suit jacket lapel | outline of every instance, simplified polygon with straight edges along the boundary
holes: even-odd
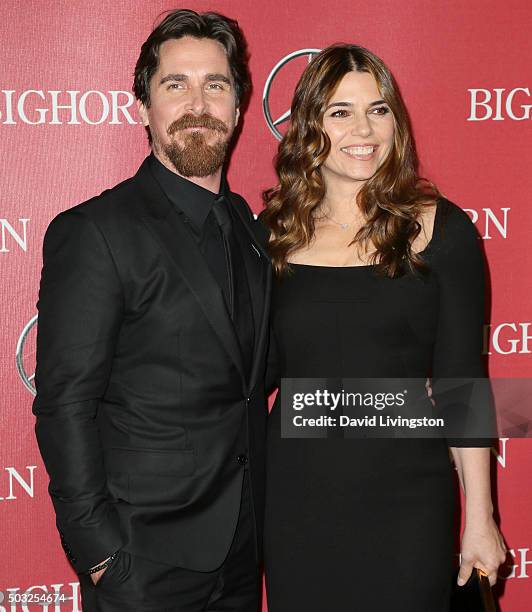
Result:
[[[236,238],[239,245],[245,267],[248,283],[255,330],[254,352],[256,350],[258,333],[262,317],[264,302],[265,267],[263,264],[262,257],[252,244],[248,232],[243,229],[241,222],[236,232]]]
[[[247,273],[252,304],[255,327],[254,357],[249,382],[249,391],[251,391],[257,382],[259,362],[264,348],[267,334],[269,315],[269,298],[271,287],[271,266],[269,257],[250,227],[250,221],[245,218],[244,214],[235,198],[230,196],[233,208],[239,216],[246,231],[244,235],[240,232],[236,233],[241,246]]]
[[[213,277],[197,244],[187,227],[152,175],[145,160],[137,175],[145,199],[148,206],[140,216],[169,257],[198,301],[205,315],[240,373],[244,384],[245,378],[241,353],[234,327],[226,307],[221,289]]]

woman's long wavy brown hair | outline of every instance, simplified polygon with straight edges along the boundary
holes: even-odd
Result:
[[[266,208],[261,216],[270,230],[269,250],[275,271],[279,276],[289,270],[288,257],[293,252],[309,246],[315,231],[314,214],[325,196],[325,187],[320,168],[329,154],[331,142],[323,128],[323,116],[327,105],[344,75],[351,71],[368,72],[374,76],[382,99],[388,104],[395,121],[394,144],[387,158],[357,194],[357,203],[367,223],[358,231],[351,244],[373,245],[375,249],[369,260],[380,273],[393,278],[401,275],[406,270],[424,272],[428,269],[420,256],[412,251],[411,245],[423,227],[417,220],[422,208],[434,202],[439,193],[435,185],[417,176],[417,162],[408,114],[392,74],[381,59],[363,47],[346,44],[336,44],[321,51],[306,68],[297,85],[292,103],[290,125],[286,134],[280,143],[275,161],[279,184],[263,193]]]

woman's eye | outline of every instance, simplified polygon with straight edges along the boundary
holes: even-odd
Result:
[[[348,115],[347,111],[343,110],[338,110],[331,113],[331,117],[335,117],[340,118],[346,117]]]
[[[385,106],[381,106],[373,109],[372,113],[379,115],[385,115],[389,113],[390,111],[391,110],[387,107]]]

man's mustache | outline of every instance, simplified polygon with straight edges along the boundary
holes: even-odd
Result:
[[[170,124],[167,131],[168,135],[171,136],[176,132],[190,128],[199,128],[201,127],[217,131],[224,133],[228,133],[228,128],[225,123],[209,114],[206,113],[198,116],[191,114],[184,115]]]

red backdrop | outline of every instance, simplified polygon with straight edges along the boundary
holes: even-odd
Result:
[[[41,242],[48,222],[60,211],[70,207],[133,174],[149,149],[130,92],[134,65],[140,47],[160,12],[177,6],[218,11],[238,19],[249,41],[254,91],[228,174],[233,189],[243,194],[257,212],[261,206],[260,192],[274,181],[271,160],[278,144],[263,111],[263,88],[272,76],[265,104],[274,122],[288,110],[291,94],[309,54],[287,57],[303,49],[319,49],[336,41],[357,42],[382,56],[395,74],[411,114],[424,176],[436,182],[444,194],[469,212],[483,237],[492,288],[491,325],[486,327],[485,351],[490,354],[490,374],[502,377],[530,377],[532,344],[531,277],[532,255],[528,243],[532,214],[528,200],[531,190],[532,80],[530,75],[532,8],[528,0],[467,0],[377,0],[361,3],[309,0],[250,2],[244,0],[192,1],[185,5],[160,1],[120,0],[87,2],[79,0],[30,1],[4,0],[1,23],[0,123],[2,155],[0,235],[2,341],[0,347],[1,408],[0,413],[0,592],[59,592],[74,598],[48,610],[79,610],[77,578],[65,559],[54,525],[54,517],[47,491],[48,479],[36,445],[31,408],[35,350],[35,308],[41,264]],[[502,611],[529,611],[532,598],[532,493],[529,485],[532,460],[530,440],[501,439],[493,451],[500,522],[512,555],[498,585]],[[49,608],[0,602],[0,612]]]

